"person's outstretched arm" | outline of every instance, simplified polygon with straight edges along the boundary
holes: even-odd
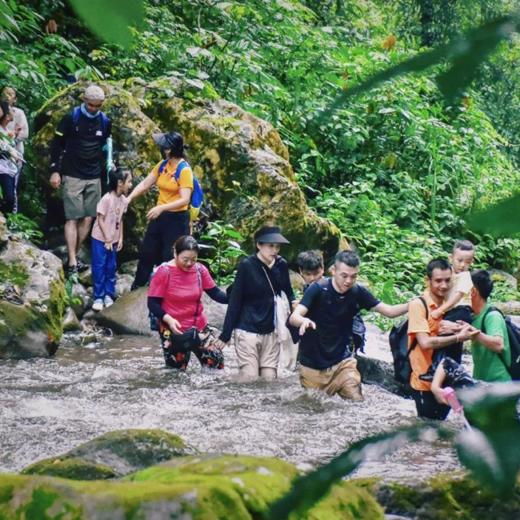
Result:
[[[387,304],[383,302],[381,302],[370,310],[377,312],[382,315],[389,318],[394,318],[400,316],[404,314],[408,311],[408,303],[392,305]]]
[[[132,203],[132,200],[140,196],[148,191],[156,182],[156,177],[153,172],[151,173],[140,182],[132,191],[127,198],[128,204]]]

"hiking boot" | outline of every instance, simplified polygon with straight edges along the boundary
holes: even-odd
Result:
[[[90,268],[90,265],[85,263],[79,259],[77,259],[77,271],[79,272],[83,272]]]
[[[93,310],[96,312],[103,310],[104,304],[103,299],[99,298],[95,299],[92,306],[92,310]]]
[[[113,306],[114,301],[112,297],[108,295],[106,295],[103,301],[105,308],[110,307],[112,304]]]

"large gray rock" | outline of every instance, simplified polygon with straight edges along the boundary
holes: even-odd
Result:
[[[32,244],[10,238],[4,244],[0,254],[0,357],[12,357],[17,358],[52,355],[56,350],[63,331],[63,319],[66,301],[61,260],[49,252],[40,250]]]
[[[113,120],[113,131],[119,154],[120,163],[130,169],[134,174],[136,185],[160,159],[159,151],[151,139],[152,132],[175,129],[182,133],[190,149],[190,161],[205,190],[205,212],[212,218],[222,219],[238,228],[246,238],[251,237],[254,230],[268,221],[278,221],[292,244],[284,249],[284,254],[292,260],[301,249],[320,248],[329,256],[345,245],[336,226],[318,216],[308,207],[288,158],[288,150],[271,124],[248,113],[233,103],[209,95],[203,84],[183,81],[176,77],[167,77],[147,84],[140,80],[129,79],[124,82],[102,83],[108,97],[104,109]],[[59,119],[78,103],[85,85],[74,84],[61,92],[42,107],[36,117],[35,126],[37,131],[34,142],[37,169],[45,180],[48,174],[48,147]],[[151,192],[132,203],[125,220],[125,253],[135,253],[147,225],[146,212],[155,202],[156,194]],[[254,246],[249,239],[245,245],[249,250]]]
[[[149,324],[147,301],[147,288],[143,287],[134,291],[124,294],[110,307],[88,316],[99,324],[110,328],[117,334],[151,335]],[[203,294],[203,301],[204,312],[208,319],[209,325],[221,330],[223,323],[227,306],[213,301],[205,294]]]

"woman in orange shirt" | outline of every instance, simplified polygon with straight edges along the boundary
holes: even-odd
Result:
[[[153,134],[153,139],[161,148],[163,155],[168,158],[156,165],[148,176],[137,185],[128,198],[128,203],[150,190],[155,184],[159,191],[157,204],[147,212],[148,226],[141,247],[138,265],[132,289],[138,288],[147,284],[154,266],[170,260],[172,256],[172,248],[175,241],[181,236],[189,234],[189,205],[193,188],[193,175],[190,165],[185,161],[184,145],[182,136],[176,132]]]

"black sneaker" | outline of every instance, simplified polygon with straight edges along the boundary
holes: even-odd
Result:
[[[85,263],[79,259],[78,258],[76,266],[77,268],[77,272],[83,272],[90,268],[90,265]]]
[[[77,279],[78,271],[78,266],[76,265],[68,265],[66,269],[66,277],[69,278],[76,277]]]

